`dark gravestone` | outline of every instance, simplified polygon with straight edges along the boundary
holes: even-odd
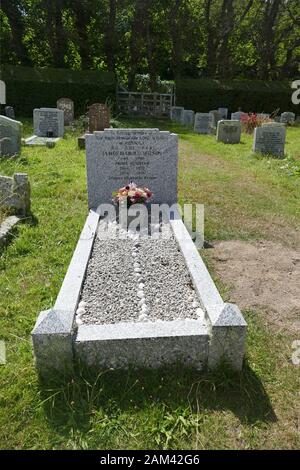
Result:
[[[74,120],[74,103],[71,99],[67,98],[60,98],[57,102],[57,108],[63,111],[64,113],[64,124],[67,126],[71,125]]]
[[[5,109],[5,113],[6,117],[10,118],[11,119],[15,119],[15,115],[14,108],[10,106],[6,106]]]
[[[106,128],[110,128],[110,111],[108,107],[104,104],[99,103],[95,103],[89,107],[89,113],[88,111],[89,121],[89,132],[92,133],[95,131],[102,131]]]

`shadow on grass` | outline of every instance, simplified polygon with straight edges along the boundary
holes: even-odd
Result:
[[[264,387],[258,376],[246,364],[242,373],[236,373],[223,366],[218,371],[202,373],[198,371],[180,366],[155,370],[108,370],[101,373],[97,376],[93,376],[85,371],[77,372],[75,377],[68,382],[47,381],[47,386],[41,384],[41,393],[45,412],[50,425],[58,431],[64,434],[69,432],[71,428],[83,431],[88,431],[91,419],[96,410],[101,410],[107,416],[115,417],[124,411],[135,413],[155,407],[167,409],[176,414],[181,408],[195,414],[210,411],[231,411],[244,424],[265,423],[278,421]]]

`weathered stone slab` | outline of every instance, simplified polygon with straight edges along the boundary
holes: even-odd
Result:
[[[227,120],[228,116],[228,112],[229,112],[228,108],[218,108],[219,113],[220,113],[222,121],[223,120]]]
[[[0,225],[0,248],[1,248],[6,245],[10,238],[11,238],[12,232],[12,231],[17,224],[21,221],[21,218],[16,216],[8,216]]]
[[[38,109],[34,109],[33,115],[34,127],[34,134],[39,137],[63,137],[64,133],[64,112],[56,108],[42,108]]]
[[[181,119],[181,124],[186,127],[193,127],[194,125],[195,114],[194,111],[190,110],[185,110],[185,108],[182,112]]]
[[[96,131],[102,131],[105,129],[110,127],[110,111],[108,107],[104,104],[100,103],[93,103],[89,108],[88,114],[89,120],[89,132],[92,133]]]
[[[212,114],[206,113],[196,113],[195,118],[194,128],[194,132],[201,134],[209,134],[211,131],[211,127],[213,119],[213,118]]]
[[[41,137],[35,136],[35,135],[25,139],[25,144],[31,146],[47,146],[52,143],[55,145],[56,142],[60,140],[60,138]]]
[[[217,133],[217,140],[218,142],[222,142],[228,144],[236,144],[240,143],[241,136],[242,130],[242,126],[240,121],[226,120],[222,120],[218,122]]]
[[[68,126],[72,124],[74,120],[74,101],[69,98],[60,98],[57,102],[57,109],[63,110],[64,114],[64,125]]]
[[[284,157],[284,153],[286,137],[286,129],[283,125],[276,123],[269,123],[255,129],[254,140],[254,152],[258,152],[264,154],[268,154],[280,157]]]
[[[280,118],[280,122],[286,124],[290,124],[290,125],[295,123],[296,116],[295,113],[289,112],[285,112],[281,114]]]
[[[14,108],[11,106],[6,106],[5,109],[5,113],[6,117],[10,118],[11,119],[15,120],[15,115]]]
[[[30,185],[28,179],[28,175],[24,173],[15,173],[13,177],[9,177],[0,175],[0,203],[2,208],[7,209],[11,211],[19,213],[24,214],[30,210]]]
[[[184,108],[182,107],[171,107],[170,116],[170,118],[172,121],[180,123],[182,118],[182,114],[184,110]]]
[[[100,203],[110,203],[112,199],[112,192],[133,181],[139,186],[149,187],[154,194],[153,202],[171,204],[177,201],[177,177],[178,155],[178,135],[156,129],[108,129],[104,131],[86,135],[86,148],[89,208],[97,208]]]
[[[22,123],[11,119],[4,116],[0,116],[0,156],[11,156],[19,154],[21,150]]]

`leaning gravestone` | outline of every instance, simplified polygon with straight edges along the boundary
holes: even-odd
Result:
[[[95,131],[102,131],[105,129],[110,127],[110,111],[108,107],[104,104],[100,103],[93,103],[89,108],[88,116],[89,118],[89,132],[92,133]]]
[[[182,112],[181,119],[181,124],[186,127],[193,127],[194,125],[195,114],[193,110],[185,110],[185,108]]]
[[[280,118],[280,122],[282,123],[291,125],[295,123],[296,115],[294,113],[290,112],[285,112],[281,114]]]
[[[39,137],[48,137],[52,138],[63,137],[64,133],[64,115],[63,111],[56,108],[41,108],[39,109],[34,109],[33,115],[34,127],[34,134]]]
[[[11,106],[6,106],[5,109],[5,113],[6,117],[10,118],[11,119],[15,119],[15,115],[14,108]]]
[[[63,110],[64,114],[64,125],[68,126],[72,124],[74,120],[74,103],[71,99],[67,98],[60,98],[57,102],[57,109]]]
[[[228,108],[218,108],[219,113],[220,113],[222,121],[223,120],[227,120],[228,116],[228,112],[229,112]]]
[[[182,107],[171,107],[170,118],[172,121],[180,123],[181,122],[182,114],[184,110],[184,108]]]
[[[264,154],[268,154],[273,155],[279,157],[284,157],[284,153],[286,137],[286,129],[284,125],[276,123],[269,123],[261,125],[263,126],[255,129],[254,140],[254,152],[258,152]]]
[[[241,136],[242,130],[242,126],[240,121],[226,120],[222,120],[218,122],[217,133],[217,140],[218,142],[222,142],[228,144],[236,144],[240,143]]]
[[[21,150],[22,123],[11,119],[4,116],[0,116],[0,156],[11,156],[19,154]]]
[[[200,134],[209,134],[211,131],[211,127],[213,118],[212,114],[208,113],[196,113],[195,118],[194,128],[194,132]]]

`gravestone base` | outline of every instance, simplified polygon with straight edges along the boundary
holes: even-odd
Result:
[[[25,140],[25,145],[32,146],[47,146],[48,143],[54,143],[54,144],[60,140],[60,138],[58,137],[54,138],[46,137],[41,137],[34,135],[26,139]]]

